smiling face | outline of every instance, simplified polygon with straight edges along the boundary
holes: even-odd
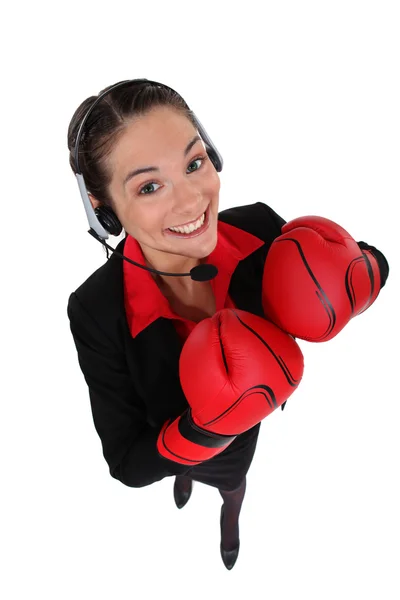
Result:
[[[125,231],[138,241],[149,264],[160,270],[181,272],[181,268],[189,270],[212,252],[217,242],[217,227],[220,181],[218,174],[208,156],[203,142],[190,120],[170,107],[156,107],[142,117],[138,117],[128,124],[111,151],[107,163],[112,176],[109,189],[116,213]],[[196,235],[188,237],[169,231],[168,227],[177,227],[197,220],[207,209],[208,226]],[[92,199],[92,203],[95,208],[99,203]]]

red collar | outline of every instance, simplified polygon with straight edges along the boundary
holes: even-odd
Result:
[[[135,266],[124,260],[123,265],[125,307],[128,324],[132,337],[136,337],[140,332],[160,317],[185,320],[173,312],[166,297],[162,294],[150,272]],[[243,230],[218,220],[217,229],[217,245],[208,257],[207,262],[214,265],[218,268],[218,275],[211,282],[216,302],[216,311],[224,308],[231,277],[239,261],[245,258],[264,244],[264,241]],[[123,254],[127,257],[145,266],[145,259],[139,243],[127,233]]]

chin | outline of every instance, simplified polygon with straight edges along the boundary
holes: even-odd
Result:
[[[216,248],[218,241],[218,237],[217,228],[216,226],[211,229],[213,230],[209,232],[209,235],[208,239],[204,245],[199,244],[199,253],[197,254],[201,255],[200,254],[205,257],[212,253],[211,252]]]

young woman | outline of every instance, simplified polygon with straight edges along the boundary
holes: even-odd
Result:
[[[169,87],[145,79],[111,85],[95,97],[89,97],[78,107],[69,125],[68,142],[71,170],[82,175],[91,205],[106,231],[117,236],[123,226],[126,234],[116,250],[124,256],[155,271],[144,270],[114,255],[92,274],[69,298],[68,314],[80,366],[88,386],[94,423],[112,476],[131,488],[147,486],[168,476],[175,476],[174,497],[179,509],[190,499],[193,480],[218,488],[223,500],[221,515],[221,555],[227,569],[233,568],[239,552],[239,515],[246,488],[246,475],[253,459],[260,427],[259,423],[239,435],[214,457],[192,466],[168,458],[159,451],[160,433],[166,420],[182,414],[189,407],[180,384],[178,365],[183,344],[197,324],[224,308],[237,308],[264,318],[261,291],[263,268],[269,248],[286,222],[262,201],[219,212],[220,158],[214,148],[199,135],[199,122],[182,97]],[[186,273],[205,262],[218,267],[218,276],[201,282],[188,277],[170,277],[166,273]]]

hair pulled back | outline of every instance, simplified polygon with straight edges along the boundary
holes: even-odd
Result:
[[[177,92],[160,84],[141,82],[136,84],[134,80],[118,87],[111,91],[98,103],[89,116],[84,126],[80,140],[79,155],[79,167],[84,179],[88,192],[105,205],[113,209],[112,200],[109,193],[109,185],[111,181],[111,174],[107,168],[107,158],[117,140],[128,124],[136,117],[143,117],[155,107],[168,106],[176,110],[188,118],[196,129],[197,126],[192,112],[184,100]],[[91,96],[84,100],[76,110],[70,122],[68,129],[68,136],[69,162],[73,172],[77,172],[74,155],[75,143],[80,124],[86,113],[98,97],[116,84],[112,84],[99,92],[98,96]]]

